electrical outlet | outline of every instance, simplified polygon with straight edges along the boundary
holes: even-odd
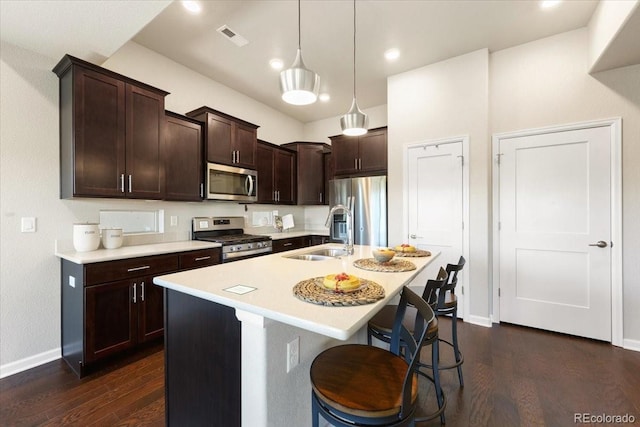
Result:
[[[299,355],[300,351],[299,344],[299,336],[294,339],[287,344],[287,373],[291,371],[293,368],[299,364]]]
[[[70,287],[75,288],[75,277],[70,275],[69,278],[68,283]]]
[[[170,219],[170,226],[177,226],[178,224],[178,217],[176,216],[171,216]]]

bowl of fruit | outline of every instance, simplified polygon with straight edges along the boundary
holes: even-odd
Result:
[[[380,263],[389,262],[395,255],[395,251],[389,248],[377,248],[372,251],[372,254],[375,260]]]

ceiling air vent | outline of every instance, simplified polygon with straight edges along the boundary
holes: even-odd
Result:
[[[224,25],[219,28],[216,31],[223,35],[224,37],[238,46],[241,47],[249,43],[245,38],[238,34],[227,26],[228,25]]]

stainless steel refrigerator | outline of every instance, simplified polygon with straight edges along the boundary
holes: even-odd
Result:
[[[331,180],[329,188],[330,207],[339,204],[347,205],[347,198],[351,196],[355,197],[353,209],[354,221],[354,244],[377,246],[387,246],[387,183],[386,176],[364,177]],[[345,214],[336,213],[331,221],[330,234],[332,241],[342,241],[346,238],[347,218]]]

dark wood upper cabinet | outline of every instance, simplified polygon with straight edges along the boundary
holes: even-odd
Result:
[[[258,140],[257,149],[258,194],[258,203],[283,204],[295,204],[295,189],[296,185],[295,180],[295,165],[296,153],[267,142]]]
[[[163,153],[165,119],[164,96],[127,83],[126,88],[126,160],[127,190],[126,197],[148,199],[160,199],[164,198],[165,187],[164,152]]]
[[[324,179],[324,155],[330,148],[327,144],[311,142],[294,142],[281,145],[295,151],[297,155],[296,167],[297,205],[321,205],[325,204],[326,199]]]
[[[205,157],[209,162],[252,169],[256,170],[257,130],[258,126],[210,108],[205,106],[185,114],[204,123]]]
[[[339,135],[330,138],[331,142],[333,165],[333,171],[336,177],[372,175],[386,174],[387,169],[387,127],[370,130],[367,134],[360,136],[351,136]]]
[[[201,201],[203,197],[203,155],[202,124],[197,121],[175,113],[167,111],[166,116],[165,141],[165,187],[166,191],[165,200],[184,201]]]
[[[163,136],[164,128],[164,98],[168,93],[66,54],[53,70],[60,78],[60,175],[61,181],[60,198],[83,197],[123,197],[153,199],[162,199],[164,194]]]

